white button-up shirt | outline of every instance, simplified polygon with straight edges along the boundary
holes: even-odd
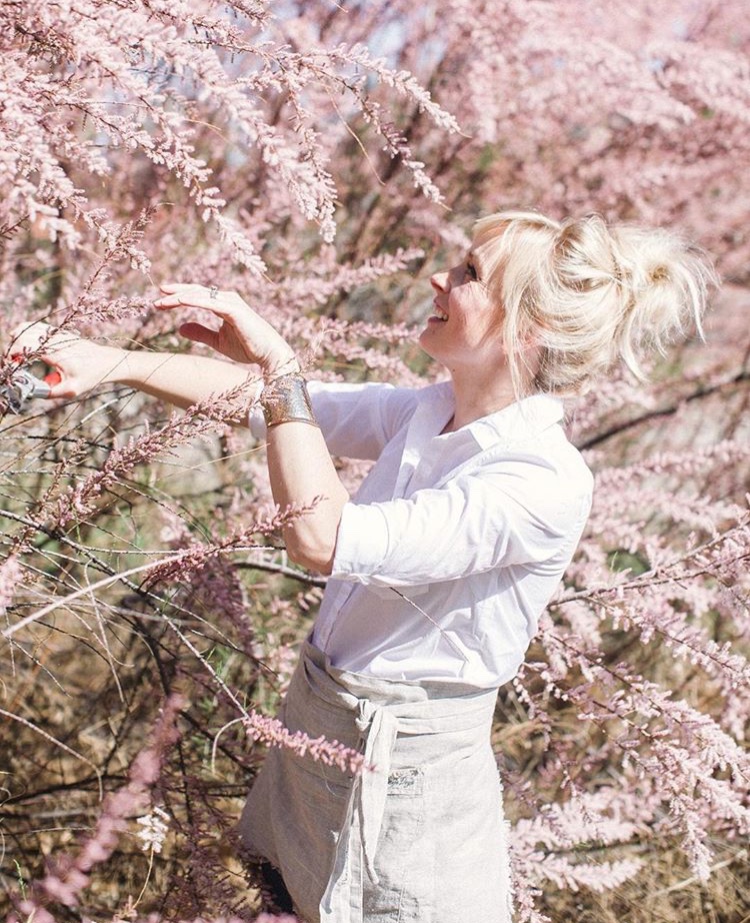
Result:
[[[416,390],[382,384],[336,385],[311,382],[309,386],[314,410],[332,455],[377,460],[354,498],[343,508],[332,572],[313,631],[313,641],[339,668],[396,680],[439,680],[496,688],[516,675],[539,620],[576,548],[590,508],[593,478],[578,451],[568,442],[561,425],[563,410],[560,400],[536,394],[453,432],[440,435],[454,412],[453,386],[447,382]],[[252,428],[259,436],[263,428],[256,416]]]

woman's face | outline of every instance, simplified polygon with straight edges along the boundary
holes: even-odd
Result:
[[[450,369],[465,364],[475,365],[480,362],[496,363],[501,361],[504,353],[502,339],[502,309],[496,300],[490,295],[482,263],[481,252],[477,249],[471,249],[463,261],[450,270],[436,273],[430,278],[434,292],[433,311],[419,337],[420,344],[427,353]]]

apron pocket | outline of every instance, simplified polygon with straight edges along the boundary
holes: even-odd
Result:
[[[434,858],[431,838],[426,835],[429,822],[428,785],[422,768],[404,768],[391,771],[388,778],[388,790],[380,835],[376,849],[374,865],[379,881],[375,886],[364,872],[363,892],[365,919],[377,923],[431,923],[434,886]]]

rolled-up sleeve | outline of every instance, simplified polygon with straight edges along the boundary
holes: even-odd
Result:
[[[407,498],[359,505],[351,501],[344,508],[339,529],[332,577],[374,585],[405,586],[459,578],[500,566],[541,564],[560,554],[563,548],[578,540],[591,504],[591,481],[587,472],[575,486],[562,481],[561,473],[542,459],[507,462],[457,477],[443,486],[419,490]]]

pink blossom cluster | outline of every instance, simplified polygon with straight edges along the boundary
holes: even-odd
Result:
[[[287,747],[301,756],[307,756],[329,766],[336,766],[343,772],[351,774],[358,773],[365,767],[363,754],[336,741],[328,741],[323,737],[313,738],[301,731],[290,732],[279,720],[251,711],[243,720],[243,724],[252,738],[273,746]]]

